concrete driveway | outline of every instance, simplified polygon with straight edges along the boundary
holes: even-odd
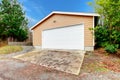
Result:
[[[81,66],[84,58],[84,51],[78,51],[68,50],[70,51],[66,50],[46,50],[36,51],[36,50],[31,52],[24,54],[26,55],[22,55],[14,57],[14,58],[24,60],[22,61],[27,61],[43,66],[54,69],[69,73],[78,75],[80,71]]]

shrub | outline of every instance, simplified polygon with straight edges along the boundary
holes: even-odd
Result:
[[[96,44],[95,47],[97,48],[101,47],[105,48],[106,51],[110,53],[116,53],[118,48],[120,48],[120,31],[115,28],[111,29],[113,30],[107,29],[110,27],[101,26],[97,26],[93,29],[91,30],[94,30],[95,34],[95,40]]]
[[[103,42],[102,44],[101,42],[101,47],[105,48],[109,43],[110,42]]]
[[[104,47],[105,45],[104,44],[108,43],[109,39],[108,35],[109,37],[109,30],[108,32],[107,27],[99,26],[98,26],[94,28],[95,34],[95,38],[96,46],[99,47]]]
[[[110,53],[116,53],[118,48],[118,45],[111,44],[107,44],[105,48],[106,51]]]

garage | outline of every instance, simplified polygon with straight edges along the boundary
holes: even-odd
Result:
[[[74,25],[62,27],[57,28],[49,29],[42,31],[42,48],[55,49],[75,49],[84,50],[84,25],[82,24],[78,24],[80,25]]]
[[[88,51],[93,51],[94,49],[94,31],[90,30],[90,28],[94,28],[98,23],[99,18],[99,14],[94,13],[90,13],[72,12],[67,12],[57,11],[53,11],[48,15],[37,23],[31,28],[33,35],[33,46],[36,48],[41,49],[72,49],[72,50],[76,49]]]

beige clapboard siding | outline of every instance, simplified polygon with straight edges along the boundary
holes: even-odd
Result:
[[[85,46],[93,46],[93,37],[90,30],[88,29],[93,27],[93,16],[87,16],[73,15],[72,15],[55,14],[51,16],[47,19],[38,25],[37,26],[37,27],[33,29],[33,45],[36,46],[41,46],[42,44],[42,30],[53,28],[65,26],[79,24],[83,23],[85,28],[85,31],[84,29],[85,33],[85,38],[84,36],[85,41],[85,43],[84,41]]]

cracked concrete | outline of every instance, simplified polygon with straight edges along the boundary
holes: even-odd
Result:
[[[24,60],[25,61],[29,61],[36,64],[47,67],[62,71],[69,73],[78,75],[80,71],[81,66],[84,58],[84,51],[70,51],[70,50],[68,51],[64,50],[66,51],[60,50],[41,50],[43,51],[38,51],[37,54],[34,54],[34,52],[36,53],[34,50],[32,53],[28,53],[28,55],[33,54],[35,55],[28,56],[28,58],[26,53],[24,58],[24,55],[16,57],[15,58]]]

